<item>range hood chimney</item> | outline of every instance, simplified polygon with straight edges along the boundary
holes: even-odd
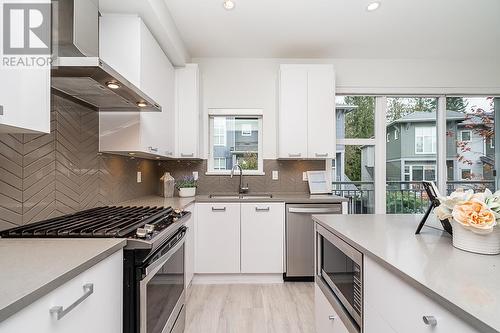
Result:
[[[55,11],[53,36],[55,57],[51,71],[51,85],[54,93],[61,95],[93,109],[97,111],[161,111],[161,106],[99,58],[99,5],[98,0],[59,0],[52,1]]]

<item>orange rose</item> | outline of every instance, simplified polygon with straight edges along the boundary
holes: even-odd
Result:
[[[485,203],[478,201],[473,200],[471,201],[467,201],[462,204],[455,206],[453,210],[452,215],[455,221],[456,221],[466,228],[474,232],[479,233],[487,233],[491,232],[496,224],[496,219],[494,213],[489,209]]]

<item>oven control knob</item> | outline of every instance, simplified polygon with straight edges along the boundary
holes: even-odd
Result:
[[[151,224],[145,224],[143,228],[149,233],[153,233],[155,226]]]
[[[148,234],[148,231],[144,228],[138,228],[136,231],[136,236],[139,238],[146,238]]]

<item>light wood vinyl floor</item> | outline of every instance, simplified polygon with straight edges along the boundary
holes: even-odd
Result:
[[[314,283],[285,283],[283,284],[249,285],[238,284],[234,285],[192,285],[189,294],[187,306],[186,333],[314,333]]]

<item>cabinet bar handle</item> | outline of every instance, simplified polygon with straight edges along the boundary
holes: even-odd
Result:
[[[330,320],[335,320],[336,318],[336,316],[332,315],[331,315],[327,318]]]
[[[158,148],[148,147],[149,150],[154,152],[158,152]]]
[[[56,314],[57,320],[61,319],[75,308],[87,298],[94,292],[94,287],[93,283],[88,283],[90,284],[85,284],[83,287],[84,293],[81,297],[74,302],[65,309],[61,306],[55,306],[53,307],[49,310],[51,314]]]
[[[193,157],[194,155],[194,153],[187,154],[181,153],[181,157]]]
[[[217,207],[212,207],[212,211],[215,212],[224,212],[226,211],[226,207],[216,208]]]
[[[0,105],[0,115],[1,115],[5,114],[3,112],[3,105]]]
[[[291,157],[301,157],[301,153],[289,153],[288,156]]]
[[[435,326],[437,325],[437,321],[435,317],[433,316],[423,316],[423,318],[422,318],[424,323],[429,326]]]
[[[316,157],[327,157],[330,155],[327,153],[316,153],[316,155],[315,153]]]
[[[270,211],[270,207],[269,206],[267,207],[255,207],[255,210],[258,212],[268,212]]]

